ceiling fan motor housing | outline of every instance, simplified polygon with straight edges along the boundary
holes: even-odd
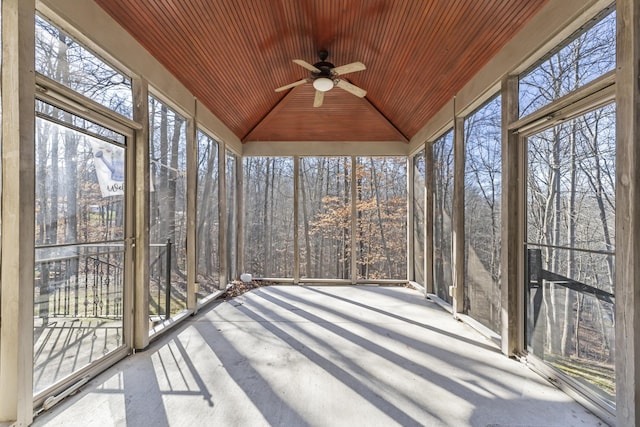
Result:
[[[331,70],[336,67],[331,63],[325,61],[321,61],[314,64],[314,66],[320,70],[320,72],[312,72],[312,76],[315,78],[325,77],[328,78],[332,78],[333,76]]]
[[[312,72],[313,79],[323,77],[328,78],[332,78],[331,70],[336,67],[332,63],[325,61],[328,56],[328,51],[323,49],[318,52],[319,59],[320,57],[320,62],[315,63],[314,66],[320,70],[320,72]]]
[[[322,105],[324,93],[336,87],[338,87],[356,96],[362,98],[366,95],[366,91],[348,82],[340,77],[344,74],[365,70],[366,68],[364,64],[360,62],[355,62],[341,66],[336,68],[333,64],[327,61],[328,53],[326,50],[320,50],[318,54],[320,61],[312,65],[301,59],[294,59],[293,62],[311,72],[311,77],[302,79],[290,84],[278,88],[274,91],[279,92],[289,89],[311,82],[315,90],[314,108]]]

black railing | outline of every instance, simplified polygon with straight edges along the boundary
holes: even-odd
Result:
[[[546,281],[578,292],[591,295],[600,300],[612,304],[616,303],[614,294],[584,283],[577,281],[547,270],[541,269],[541,278]]]
[[[591,295],[600,300],[611,304],[615,304],[615,295],[611,293],[596,287],[564,276],[547,270],[542,267],[542,254],[540,249],[528,249],[528,261],[527,265],[528,273],[528,282],[530,288],[539,288],[542,284],[542,280],[557,285],[582,293]]]
[[[42,319],[45,324],[50,317],[122,318],[123,309],[123,281],[124,245],[115,243],[42,247],[37,249],[51,255],[35,260],[35,297],[34,316]],[[170,319],[172,300],[180,302],[187,299],[182,292],[172,284],[172,243],[169,238],[164,244],[151,244],[150,271],[150,315]]]
[[[65,256],[57,256],[36,260],[35,267],[35,298],[34,315],[46,322],[49,317],[80,317],[121,318],[123,311],[123,274],[124,246],[116,244],[100,244],[96,245],[81,245],[56,248],[54,250],[64,250],[73,254]]]
[[[173,246],[171,239],[167,239],[166,243],[162,244],[150,244],[150,248],[157,248],[158,252],[150,263],[150,278],[151,284],[149,289],[150,295],[150,316],[154,316],[166,319],[171,318],[171,304],[172,298],[181,300],[185,300],[185,296],[172,286],[172,256]]]

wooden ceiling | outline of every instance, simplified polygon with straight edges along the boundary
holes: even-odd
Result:
[[[467,83],[548,0],[187,0],[95,0],[243,141],[408,141]],[[326,93],[323,106],[313,108],[313,89],[309,83],[278,94],[273,89],[309,76],[309,72],[290,60],[302,59],[312,64],[318,61],[317,53],[321,48],[329,51],[328,61],[338,66],[357,61],[365,63],[367,70],[346,75],[347,80],[368,92],[365,98],[358,98],[336,87]]]

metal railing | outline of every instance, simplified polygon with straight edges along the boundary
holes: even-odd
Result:
[[[172,293],[171,274],[172,252],[172,244],[171,239],[167,239],[166,243],[162,244],[150,244],[150,248],[158,248],[158,253],[154,260],[150,263],[150,272],[151,280],[156,282],[156,289],[152,290],[150,286],[150,293],[155,291],[156,295],[155,299],[151,296],[155,301],[156,311],[155,315],[163,317],[168,320],[171,316],[171,299]],[[164,300],[164,308],[160,305],[163,298]],[[162,295],[164,289],[164,298]]]
[[[123,274],[124,246],[120,244],[84,244],[55,248],[73,253],[65,256],[57,256],[36,260],[34,284],[35,298],[34,315],[40,318],[46,323],[49,317],[79,317],[122,318],[123,306]]]
[[[122,318],[124,288],[124,244],[116,242],[94,244],[81,244],[61,246],[43,246],[36,249],[52,255],[36,259],[34,285],[35,296],[34,316],[46,323],[50,317]],[[180,289],[172,284],[172,258],[173,244],[169,238],[165,243],[151,244],[150,275],[150,316],[170,319],[172,302],[186,301],[186,297]]]

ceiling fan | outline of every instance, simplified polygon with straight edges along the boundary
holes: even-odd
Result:
[[[298,59],[294,59],[293,62],[312,72],[310,77],[309,77],[275,89],[276,93],[282,91],[313,81],[313,85],[316,90],[313,107],[321,107],[324,97],[324,93],[336,86],[358,97],[362,98],[367,94],[366,90],[360,88],[339,77],[349,73],[365,70],[366,68],[364,64],[360,62],[355,62],[341,66],[336,67],[331,63],[325,61],[329,53],[325,50],[320,50],[318,54],[320,61],[312,65],[305,61]]]

